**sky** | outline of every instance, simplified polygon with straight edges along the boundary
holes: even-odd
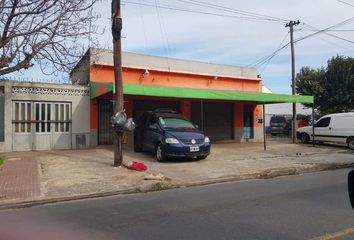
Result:
[[[332,26],[354,16],[354,0],[344,0],[349,4],[345,4],[342,0],[300,0],[296,1],[280,0],[240,0],[236,1],[226,0],[213,1],[209,0],[198,0],[208,3],[215,4],[225,7],[269,16],[282,20],[272,21],[261,19],[245,19],[234,11],[230,12],[190,4],[197,1],[185,0],[122,0],[123,32],[122,46],[124,51],[183,59],[238,66],[256,67],[263,80],[264,85],[275,93],[291,93],[291,59],[289,46],[278,52],[270,61],[257,65],[257,61],[272,53],[276,50],[290,41],[289,28],[285,28],[285,23],[290,20],[299,20],[300,24],[295,27],[294,38],[299,39],[315,32],[314,27],[318,30]],[[353,30],[353,31],[327,31],[307,38],[295,44],[296,64],[296,72],[305,65],[315,68],[326,66],[327,60],[335,55],[353,56],[354,44],[327,34],[332,34],[353,42],[354,40],[354,21],[337,27],[331,30]],[[104,0],[94,7],[100,13],[101,17],[95,24],[105,33],[96,36],[101,48],[112,48],[110,13],[110,0]],[[160,5],[187,10],[202,12],[207,12],[220,15],[228,15],[229,17],[187,12],[143,6],[138,4]],[[36,68],[20,73],[24,76],[30,76],[34,74],[40,78],[42,74]],[[64,72],[61,76],[68,76]]]

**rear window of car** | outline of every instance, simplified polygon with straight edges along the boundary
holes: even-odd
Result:
[[[284,123],[285,121],[285,117],[281,116],[274,116],[272,117],[271,118],[270,123]]]

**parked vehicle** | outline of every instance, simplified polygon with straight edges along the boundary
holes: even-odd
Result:
[[[292,118],[291,116],[283,115],[273,115],[270,120],[270,131],[271,135],[276,136],[274,135],[280,134],[291,135],[292,127]]]
[[[324,116],[318,120],[315,124],[314,128],[315,136],[315,141],[325,142],[346,143],[350,149],[354,150],[354,112],[350,113],[342,113],[332,114]],[[307,143],[313,140],[312,126],[307,127],[302,127],[297,130],[297,139],[301,140],[302,143]]]
[[[194,157],[200,159],[204,159],[209,155],[211,146],[210,144],[210,140],[189,121],[183,116],[171,110],[157,110],[153,111],[144,112],[138,120],[137,122],[137,126],[134,132],[134,150],[137,152],[146,151],[155,153],[157,161],[162,162],[171,157],[176,158]]]

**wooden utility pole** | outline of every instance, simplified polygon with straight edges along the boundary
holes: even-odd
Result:
[[[114,110],[115,108],[114,114],[123,111],[124,105],[123,93],[122,72],[121,35],[122,27],[121,8],[121,4],[120,0],[112,0],[112,24],[113,46],[114,70],[115,86],[114,84],[115,92],[115,99]],[[120,166],[123,160],[122,151],[122,132],[114,131],[114,166]]]
[[[292,80],[292,95],[295,95],[296,93],[295,73],[295,59],[294,40],[293,33],[294,29],[293,28],[294,26],[299,24],[301,22],[298,20],[296,21],[291,21],[287,24],[284,26],[290,28],[290,34],[291,54],[291,60]],[[295,143],[296,141],[296,132],[297,128],[296,123],[296,103],[293,103],[292,108],[293,108],[293,112],[292,131],[292,142]]]

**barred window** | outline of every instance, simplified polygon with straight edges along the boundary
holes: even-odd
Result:
[[[26,133],[31,132],[31,125],[29,122],[25,122],[31,120],[31,114],[32,110],[31,107],[31,103],[27,102],[15,102],[14,105],[14,117],[15,123],[14,125],[16,134],[17,133]]]

